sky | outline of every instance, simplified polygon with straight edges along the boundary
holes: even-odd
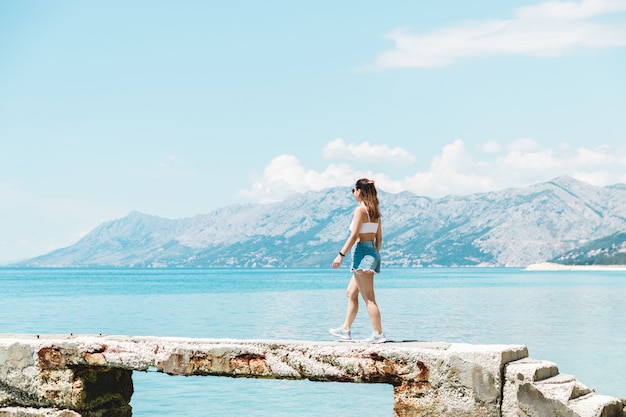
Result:
[[[420,1],[250,1],[140,1],[5,0],[0,3],[0,263],[30,258],[74,243],[98,225],[136,211],[173,219],[190,217],[234,204],[277,202],[293,194],[339,186],[349,191],[356,178],[373,178],[380,190],[394,193],[404,191],[435,198],[524,187],[565,175],[599,186],[626,182],[626,0],[539,1],[463,0]]]

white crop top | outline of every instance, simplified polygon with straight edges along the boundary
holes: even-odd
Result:
[[[380,225],[376,222],[372,222],[371,223],[369,213],[366,209],[366,211],[368,218],[368,222],[362,223],[361,226],[359,233],[361,234],[368,233],[376,233],[378,229],[378,225]],[[353,223],[351,223],[350,228],[351,229],[352,229]]]

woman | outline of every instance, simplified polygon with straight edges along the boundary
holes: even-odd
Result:
[[[348,303],[346,317],[342,327],[329,329],[330,333],[342,340],[351,340],[351,334],[350,329],[358,311],[358,296],[361,295],[366,305],[367,310],[373,329],[373,335],[363,341],[369,343],[380,343],[387,342],[382,330],[380,311],[375,301],[374,284],[374,274],[380,272],[380,257],[379,253],[382,241],[381,217],[377,192],[374,181],[366,179],[359,179],[352,191],[355,198],[359,205],[354,211],[352,222],[350,226],[350,235],[332,263],[333,268],[338,268],[343,260],[347,252],[356,244],[352,257],[352,264],[351,269],[353,275],[347,288]]]

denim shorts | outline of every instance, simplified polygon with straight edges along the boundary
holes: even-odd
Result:
[[[360,241],[355,246],[353,250],[351,271],[362,271],[378,273],[380,272],[380,268],[381,262],[380,255],[375,246],[373,241]]]

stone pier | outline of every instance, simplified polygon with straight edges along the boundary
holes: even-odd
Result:
[[[394,416],[513,417],[521,416],[534,417],[562,416],[567,417],[624,417],[624,404],[616,398],[596,394],[573,377],[559,374],[556,364],[530,359],[526,347],[521,345],[479,345],[421,342],[388,343],[377,345],[346,342],[326,342],[247,340],[78,335],[0,335],[0,417],[128,417],[132,415],[130,402],[133,391],[132,372],[153,369],[171,375],[211,375],[216,376],[391,384],[394,388]]]

